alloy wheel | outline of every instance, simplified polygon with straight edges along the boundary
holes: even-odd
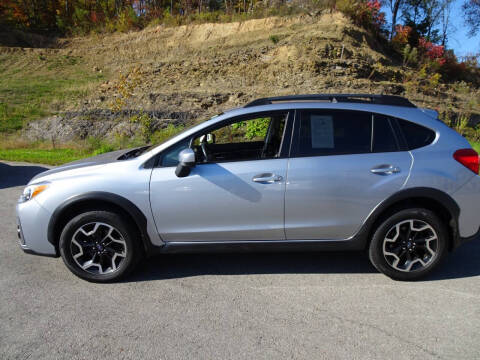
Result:
[[[433,227],[424,221],[416,219],[410,219],[399,222],[388,231],[383,243],[383,255],[388,264],[394,269],[405,272],[409,272],[419,270],[427,266],[437,257],[438,241],[438,237]]]
[[[72,237],[70,248],[72,257],[77,265],[86,272],[93,274],[106,274],[115,272],[122,266],[127,254],[127,248],[125,240],[119,231],[114,227],[105,223],[99,222],[93,222],[83,225],[77,229]]]

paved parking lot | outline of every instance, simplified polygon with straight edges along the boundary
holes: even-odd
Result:
[[[408,359],[414,358],[467,359],[480,358],[480,243],[468,243],[448,257],[439,271],[425,281],[412,283],[395,282],[375,272],[364,253],[256,254],[228,255],[170,255],[149,259],[131,276],[121,283],[102,285],[89,283],[75,277],[64,267],[62,260],[23,254],[17,246],[14,212],[14,206],[23,186],[31,176],[42,170],[41,166],[0,162],[0,359],[97,359],[101,358],[136,359]]]

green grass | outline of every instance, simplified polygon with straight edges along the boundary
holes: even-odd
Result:
[[[52,165],[58,165],[94,155],[93,153],[84,150],[64,149],[0,149],[0,159],[11,161],[20,161]]]
[[[0,133],[13,132],[20,129],[30,121],[53,114],[68,104],[74,104],[88,93],[88,88],[97,84],[103,79],[103,75],[88,69],[86,64],[82,63],[80,58],[72,57],[56,54],[41,56],[36,55],[0,54]]]
[[[470,142],[471,145],[475,151],[480,154],[480,142]]]

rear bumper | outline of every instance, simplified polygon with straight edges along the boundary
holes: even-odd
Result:
[[[479,228],[476,233],[468,237],[460,237],[458,243],[456,244],[456,248],[457,247],[465,243],[472,241],[480,241],[480,228]]]
[[[474,175],[469,181],[451,195],[451,196],[458,205],[460,209],[460,213],[458,219],[459,244],[474,239],[480,235],[479,229],[480,225],[479,209],[480,197],[480,176]]]

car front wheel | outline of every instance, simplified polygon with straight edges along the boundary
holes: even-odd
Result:
[[[67,223],[61,234],[59,245],[61,256],[67,267],[76,275],[89,281],[102,282],[115,281],[129,273],[134,267],[140,255],[138,244],[135,238],[134,228],[118,214],[108,211],[89,211],[76,216]]]
[[[372,264],[380,271],[395,280],[416,280],[429,274],[440,262],[447,251],[448,241],[448,233],[444,225],[437,215],[430,210],[419,208],[413,208],[400,211],[390,216],[377,227],[369,247],[369,256]]]

